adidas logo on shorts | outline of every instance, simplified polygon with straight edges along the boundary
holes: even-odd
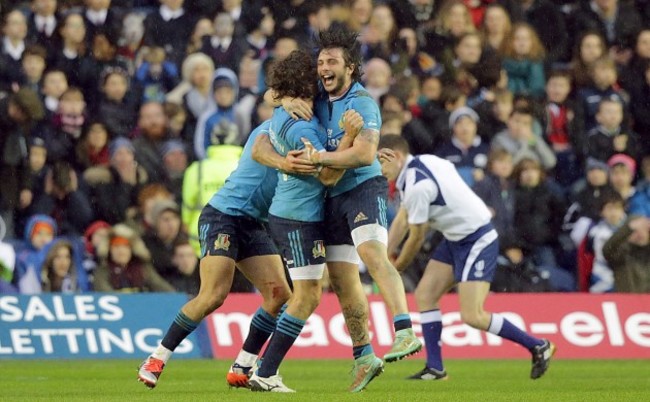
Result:
[[[358,223],[362,221],[367,220],[368,218],[363,212],[359,212],[359,214],[355,217],[354,222],[354,223]]]

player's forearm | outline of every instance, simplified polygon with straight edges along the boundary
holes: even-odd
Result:
[[[397,251],[399,246],[408,232],[407,214],[405,208],[400,208],[396,216],[393,220],[389,229],[388,234],[387,248],[389,256],[393,256],[397,257]]]
[[[341,179],[345,172],[345,169],[339,169],[331,167],[324,167],[319,174],[319,179],[323,185],[328,186],[333,186]],[[348,135],[344,135],[341,140],[338,147],[336,152],[340,152],[344,150],[348,149],[353,145],[354,139],[353,137]]]
[[[252,150],[252,159],[263,165],[280,170],[281,170],[283,166],[284,158],[276,152],[272,144],[271,144],[269,136],[265,134],[260,134],[255,140]]]
[[[356,168],[358,167],[371,165],[374,161],[376,157],[376,146],[372,147],[368,142],[356,140],[351,147],[342,151],[320,153],[318,163],[322,165],[340,169]]]
[[[425,239],[425,235],[424,231],[416,230],[410,230],[409,235],[404,244],[399,255],[394,263],[395,268],[400,272],[404,271],[411,263],[414,259],[417,254],[420,250],[423,244]]]

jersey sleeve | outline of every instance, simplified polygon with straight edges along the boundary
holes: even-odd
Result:
[[[308,139],[318,152],[324,151],[324,146],[316,128],[313,125],[300,122],[292,127],[289,131],[287,138],[290,148],[296,150],[303,149],[304,145],[301,139],[302,138]]]
[[[406,190],[405,188],[403,202],[408,214],[408,224],[421,224],[429,221],[429,207],[438,195],[439,190],[436,184],[431,180],[421,180],[407,185]]]
[[[362,96],[357,96],[352,103],[351,108],[358,112],[362,116],[364,124],[363,129],[370,129],[379,131],[382,123],[380,111],[378,106],[374,100],[368,95],[364,95]]]

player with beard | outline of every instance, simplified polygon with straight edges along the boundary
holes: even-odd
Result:
[[[368,337],[368,303],[360,282],[358,267],[360,257],[378,286],[387,305],[393,315],[395,339],[391,349],[383,358],[389,363],[421,351],[422,345],[413,332],[401,276],[390,262],[387,253],[387,181],[381,174],[381,167],[376,157],[381,118],[378,106],[360,83],[362,59],[356,33],[341,28],[332,28],[320,33],[317,67],[320,90],[314,102],[314,111],[327,133],[326,152],[310,152],[312,162],[316,165],[348,170],[333,188],[328,189],[325,209],[327,264],[330,280],[339,300],[354,345],[366,345],[352,348],[355,359],[372,352]],[[344,114],[349,110],[355,110],[363,117],[364,126],[350,149],[335,152],[343,135]],[[264,99],[277,106],[281,105],[293,118],[312,119],[311,105],[297,98],[284,97],[280,100],[269,90]],[[261,163],[274,166],[268,152],[256,152],[267,157],[259,159]],[[271,149],[269,141],[262,146]]]

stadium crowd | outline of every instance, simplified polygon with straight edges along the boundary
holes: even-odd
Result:
[[[403,135],[414,155],[432,153],[453,162],[464,179],[489,206],[500,238],[500,268],[492,288],[497,291],[650,292],[650,2],[643,0],[329,0],[4,0],[0,5],[0,292],[179,291],[194,295],[198,292],[198,217],[202,208],[235,167],[249,132],[273,114],[263,98],[267,73],[274,62],[309,44],[318,31],[340,23],[358,32],[364,55],[363,84],[382,109],[381,134]],[[403,279],[412,291],[439,236],[433,233]],[[253,291],[241,276],[234,284],[234,291]],[[393,186],[393,210],[400,204]]]

